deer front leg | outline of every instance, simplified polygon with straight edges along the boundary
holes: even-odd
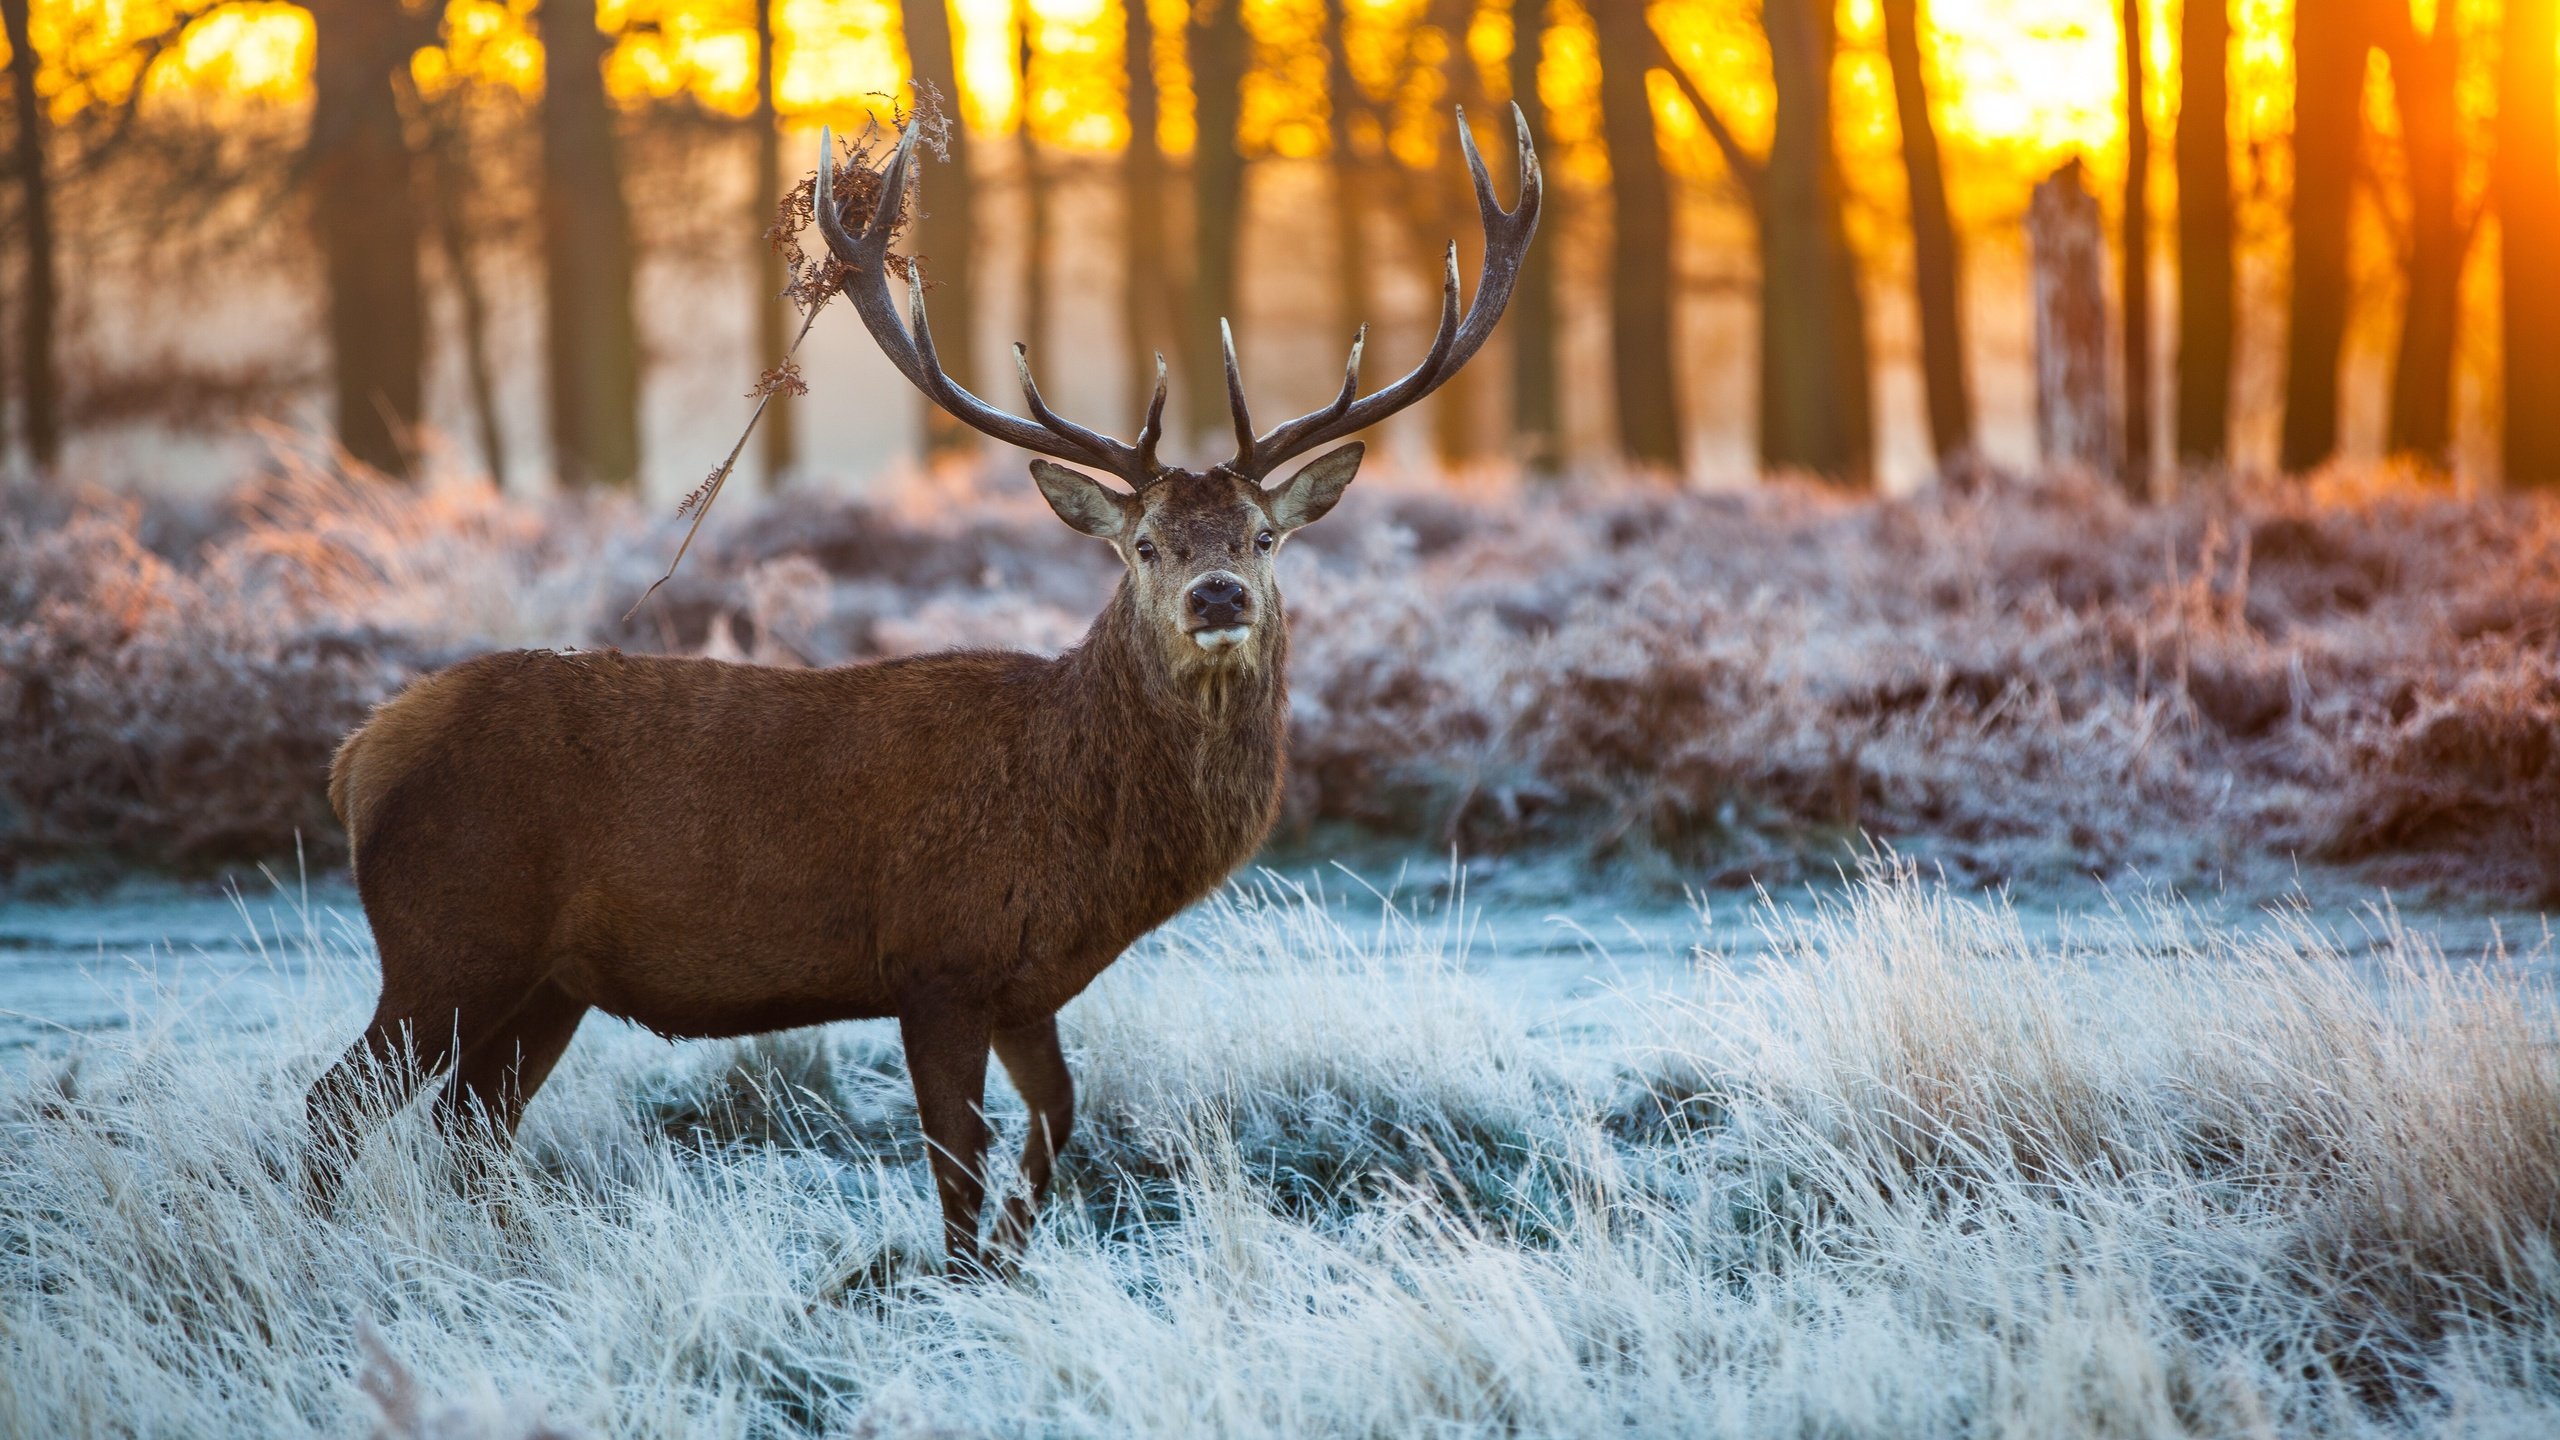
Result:
[[[900,1017],[901,1034],[943,1213],[948,1274],[958,1277],[982,1269],[978,1232],[985,1187],[982,1164],[989,1135],[982,1110],[991,1027],[983,1015],[927,1009]]]
[[[993,1048],[1030,1114],[1021,1162],[1023,1191],[1009,1200],[994,1230],[992,1247],[1001,1264],[1017,1257],[1027,1244],[1052,1179],[1056,1156],[1066,1145],[1074,1120],[1073,1079],[1063,1057],[1054,1016],[1030,1024],[993,1033]]]

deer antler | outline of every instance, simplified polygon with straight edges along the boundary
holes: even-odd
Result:
[[[1166,396],[1164,359],[1158,356],[1156,388],[1134,447],[1058,416],[1043,400],[1032,375],[1025,345],[1013,346],[1030,422],[990,405],[950,378],[938,362],[930,332],[921,266],[906,264],[911,324],[898,316],[887,286],[889,243],[898,225],[914,173],[914,150],[922,128],[912,121],[905,128],[883,181],[877,206],[859,233],[847,232],[834,191],[835,150],[831,130],[823,131],[813,210],[818,227],[844,271],[841,287],[877,344],[899,371],[941,408],[978,431],[1010,445],[1112,474],[1143,490],[1164,473],[1156,457]]]
[[[1512,108],[1518,147],[1518,193],[1513,209],[1502,209],[1461,108],[1457,128],[1460,146],[1471,174],[1484,232],[1483,270],[1475,297],[1461,321],[1459,307],[1460,280],[1455,242],[1447,250],[1441,313],[1433,341],[1424,359],[1401,379],[1365,397],[1357,396],[1366,331],[1363,325],[1351,345],[1341,390],[1327,407],[1284,423],[1257,437],[1252,429],[1232,339],[1222,327],[1227,384],[1237,439],[1237,455],[1222,468],[1254,480],[1309,450],[1377,424],[1437,390],[1480,350],[1503,314],[1537,224],[1543,181],[1525,117],[1515,103]]]
[[[886,170],[875,210],[858,234],[847,230],[834,192],[835,153],[831,131],[824,131],[813,207],[817,225],[845,272],[840,284],[875,341],[904,376],[945,411],[982,433],[1016,447],[1113,474],[1142,490],[1167,473],[1157,458],[1167,391],[1165,361],[1157,356],[1157,382],[1135,446],[1066,420],[1044,403],[1030,369],[1025,345],[1015,344],[1014,353],[1030,421],[982,401],[943,372],[934,351],[920,266],[907,262],[910,321],[900,319],[888,290],[889,246],[914,180],[914,151],[921,129],[910,121]],[[1364,397],[1358,394],[1366,327],[1352,341],[1341,390],[1330,405],[1258,435],[1253,430],[1231,332],[1222,319],[1221,335],[1237,451],[1222,468],[1253,481],[1308,450],[1374,425],[1437,390],[1483,347],[1507,305],[1539,216],[1542,177],[1525,118],[1513,105],[1518,144],[1518,196],[1512,209],[1502,209],[1462,111],[1458,113],[1459,144],[1471,174],[1485,236],[1484,268],[1476,294],[1461,320],[1456,245],[1448,246],[1441,314],[1432,345],[1421,363],[1397,381]]]

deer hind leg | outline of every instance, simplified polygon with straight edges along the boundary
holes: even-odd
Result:
[[[995,1228],[991,1246],[999,1257],[1009,1260],[1025,1249],[1052,1180],[1056,1157],[1068,1141],[1074,1118],[1074,1083],[1063,1056],[1054,1015],[1032,1024],[993,1032],[993,1048],[1030,1114],[1020,1165],[1024,1189],[1009,1200]]]
[[[982,1163],[989,1136],[982,1108],[991,1027],[981,1014],[929,1011],[900,1017],[901,1034],[942,1209],[948,1273],[958,1277],[984,1268],[977,1232],[985,1191]]]
[[[546,981],[462,1055],[436,1104],[435,1119],[453,1149],[456,1182],[463,1192],[485,1201],[495,1222],[504,1228],[511,1220],[504,1197],[488,1191],[489,1167],[511,1143],[525,1106],[564,1053],[589,1006]]]
[[[462,1055],[438,1106],[439,1122],[449,1130],[469,1116],[485,1121],[493,1139],[502,1145],[511,1139],[528,1102],[560,1059],[590,1006],[547,980],[521,1001],[514,1012]]]
[[[447,1062],[449,1040],[412,1032],[405,1018],[379,1011],[369,1027],[313,1085],[306,1098],[307,1147],[304,1158],[303,1189],[306,1202],[314,1211],[326,1212],[333,1204],[360,1137],[361,1122],[372,1116],[393,1113],[407,1104],[428,1077]]]
[[[305,1103],[310,1142],[304,1161],[305,1198],[316,1211],[332,1205],[367,1119],[400,1110],[428,1083],[515,1014],[526,997],[520,987],[484,986],[478,994],[420,994],[389,979],[367,1030],[311,1088]],[[387,974],[417,973],[409,967],[386,967]]]

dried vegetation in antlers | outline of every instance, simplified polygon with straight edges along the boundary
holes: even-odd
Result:
[[[745,394],[758,401],[733,448],[706,478],[680,500],[676,514],[695,518],[660,584],[672,577],[775,394],[804,396],[808,389],[796,361],[796,353],[822,309],[839,292],[846,270],[823,246],[813,257],[801,240],[814,221],[815,169],[777,201],[775,218],[764,234],[769,245],[783,261],[788,279],[783,293],[803,315],[787,355],[761,373]],[[893,148],[897,128],[912,124],[921,130],[920,143],[938,158],[947,158],[948,121],[937,90],[928,82],[916,84],[913,109],[896,114],[893,128],[883,128],[875,118],[847,141],[833,173],[833,193],[845,213],[871,214],[879,205],[883,176],[882,151]],[[908,225],[913,188],[893,219],[893,233]],[[891,254],[889,267],[903,279],[913,262],[908,256]]]

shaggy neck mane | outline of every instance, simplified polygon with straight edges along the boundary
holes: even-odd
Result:
[[[1256,625],[1244,663],[1177,665],[1166,642],[1142,616],[1126,580],[1077,647],[1059,658],[1058,678],[1074,695],[1058,709],[1077,726],[1069,761],[1088,783],[1085,792],[1139,823],[1101,827],[1137,852],[1119,858],[1138,862],[1150,880],[1197,893],[1217,884],[1259,846],[1275,818],[1281,778],[1286,700],[1286,625],[1274,616]]]

